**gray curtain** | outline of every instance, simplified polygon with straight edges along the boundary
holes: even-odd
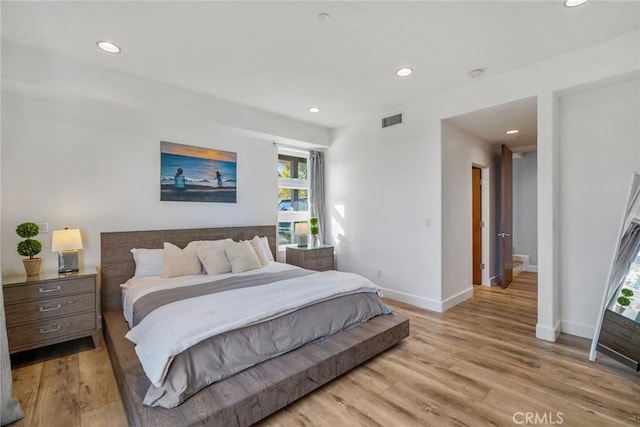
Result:
[[[309,193],[310,207],[310,215],[313,217],[317,217],[319,221],[320,237],[322,243],[326,243],[325,234],[325,219],[324,208],[325,204],[324,185],[324,153],[317,151],[310,151],[309,167],[310,189]]]
[[[12,396],[12,377],[10,360],[8,350],[7,333],[6,328],[4,307],[3,292],[0,291],[0,425],[5,425],[24,417],[22,410],[18,401]],[[1,288],[1,278],[0,280],[0,290]]]
[[[611,275],[611,280],[609,284],[606,301],[609,301],[617,291],[621,283],[624,279],[628,271],[631,264],[637,256],[640,248],[640,225],[634,222],[633,221],[621,240],[620,245],[613,268]]]

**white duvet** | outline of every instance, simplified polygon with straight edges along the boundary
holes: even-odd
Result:
[[[226,273],[215,275],[209,275],[203,274],[184,276],[169,278],[163,278],[159,276],[153,276],[138,278],[131,278],[124,284],[120,285],[122,289],[123,307],[123,314],[129,325],[129,327],[133,327],[133,308],[136,301],[143,296],[156,291],[181,287],[221,280],[235,276],[247,276],[255,274],[280,272],[288,270],[299,269],[299,267],[283,263],[275,262],[271,262],[259,269],[250,270],[242,273]]]
[[[160,387],[174,357],[194,345],[210,337],[239,328],[266,321],[292,312],[300,308],[341,296],[361,292],[373,292],[381,295],[380,289],[367,279],[356,274],[333,271],[326,271],[299,278],[285,280],[264,285],[227,291],[171,303],[156,309],[129,331],[126,337],[136,345],[136,351],[146,375],[155,386]],[[195,276],[188,276],[188,282]],[[263,268],[256,272],[266,272]]]

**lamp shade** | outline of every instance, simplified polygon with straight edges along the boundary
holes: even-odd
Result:
[[[300,223],[296,223],[294,229],[295,235],[305,235],[309,233],[309,226],[307,222],[298,222]]]
[[[58,252],[82,249],[83,247],[80,231],[79,229],[72,229],[66,228],[63,230],[59,230],[53,231],[52,244],[51,252]]]

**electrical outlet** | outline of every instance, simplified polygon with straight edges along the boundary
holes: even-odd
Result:
[[[43,222],[39,223],[39,231],[42,233],[48,233],[49,231],[49,224],[46,222]]]

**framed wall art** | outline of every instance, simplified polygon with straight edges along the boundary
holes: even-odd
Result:
[[[232,152],[161,141],[161,153],[160,157],[161,171],[161,201],[206,202],[237,203],[236,185],[237,153]]]

